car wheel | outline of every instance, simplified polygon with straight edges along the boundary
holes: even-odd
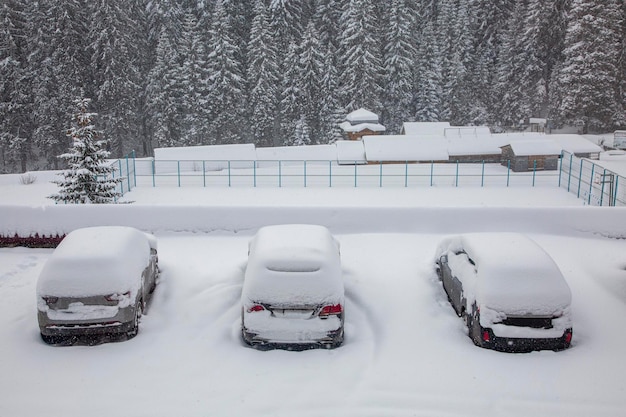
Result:
[[[472,309],[472,314],[467,316],[468,317],[467,322],[468,327],[469,331],[469,335],[473,342],[477,346],[482,347],[482,343],[481,334],[482,329],[480,325],[480,319],[479,314],[475,306]]]
[[[137,304],[135,309],[135,313],[131,329],[127,332],[127,336],[129,339],[134,337],[138,334],[139,330],[139,322],[143,312],[143,300],[140,300]]]

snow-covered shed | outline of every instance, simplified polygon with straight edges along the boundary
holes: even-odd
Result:
[[[275,166],[277,161],[288,164],[290,161],[299,164],[303,161],[323,161],[325,162],[337,160],[337,147],[333,144],[328,145],[313,145],[291,146],[256,148],[256,158],[258,167],[269,166]]]
[[[601,147],[587,139],[584,136],[575,134],[552,134],[547,137],[560,145],[562,149],[575,155],[575,156],[583,158],[598,159],[600,154],[603,150]]]
[[[342,140],[335,142],[335,144],[337,151],[337,163],[341,165],[364,164],[368,163],[367,162],[365,153],[365,149],[363,141],[353,141]]]
[[[161,148],[154,149],[155,157],[155,162],[159,172],[173,171],[180,170],[184,171],[193,170],[195,171],[200,170],[210,171],[214,170],[227,169],[229,160],[231,168],[252,168],[256,159],[256,150],[254,144],[231,144],[227,145],[215,145]]]
[[[417,162],[448,161],[449,157],[446,145],[443,141],[431,138],[419,138],[414,136],[402,135],[385,135],[383,136],[367,136],[363,138],[363,142],[365,150],[365,155],[368,163],[391,162]]]
[[[444,129],[444,136],[447,138],[474,138],[485,139],[491,137],[491,132],[488,126],[456,126],[454,127],[448,127]]]
[[[474,163],[478,162],[493,163],[500,163],[502,156],[502,144],[498,141],[491,138],[477,138],[472,137],[468,138],[450,138],[446,141],[450,162],[461,162]]]
[[[555,142],[549,139],[529,139],[527,140],[516,140],[512,141],[507,145],[502,146],[502,165],[507,166],[510,164],[510,169],[515,172],[519,172],[537,170],[554,170],[558,169],[558,162],[561,152],[561,147]]]
[[[346,133],[349,140],[358,140],[367,135],[377,135],[386,130],[385,126],[379,123],[379,118],[377,114],[362,108],[361,108],[350,113],[346,116],[346,120],[339,125],[342,130]]]
[[[404,122],[402,129],[401,134],[406,135],[433,136],[445,136],[444,133],[446,128],[450,128],[450,122]]]

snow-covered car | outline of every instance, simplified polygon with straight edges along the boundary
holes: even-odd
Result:
[[[505,351],[515,352],[547,349],[560,350],[568,348],[572,339],[571,292],[559,268],[548,254],[535,242],[525,235],[512,233],[477,233],[447,237],[439,243],[435,258],[437,272],[455,312],[466,321],[470,337],[477,346]]]
[[[315,225],[290,224],[261,227],[249,244],[249,253],[242,293],[242,336],[245,343],[257,347],[275,347],[293,349],[318,347],[337,348],[344,340],[344,288],[342,276],[339,244],[326,227]]]
[[[147,302],[157,284],[158,268],[157,242],[154,236],[130,227],[114,226],[104,226],[77,229],[68,234],[55,250],[42,269],[37,282],[37,297],[38,319],[41,336],[44,342],[54,344],[69,336],[86,336],[100,334],[126,334],[129,338],[137,335],[140,318]]]

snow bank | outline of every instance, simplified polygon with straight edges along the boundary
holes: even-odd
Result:
[[[40,275],[37,286],[38,296],[52,296],[81,297],[106,294],[131,292],[132,296],[139,288],[143,271],[148,264],[150,253],[150,244],[145,234],[133,228],[115,227],[94,227],[75,230],[66,236],[45,265]]]
[[[356,199],[353,205],[341,206],[326,202],[303,204],[271,204],[260,206],[250,202],[235,206],[200,206],[100,205],[60,205],[36,207],[14,206],[0,206],[0,236],[62,235],[82,227],[111,225],[130,226],[146,231],[179,231],[200,232],[225,231],[237,232],[257,229],[263,226],[280,223],[312,223],[326,226],[334,233],[352,233],[356,231],[414,233],[457,233],[495,231],[549,233],[560,235],[598,234],[614,237],[626,237],[626,207],[480,207],[396,207],[385,205],[364,206],[366,202]]]
[[[323,161],[325,162],[337,160],[337,147],[334,144],[330,145],[312,145],[256,148],[256,159],[259,161]],[[258,166],[264,166],[260,162]]]

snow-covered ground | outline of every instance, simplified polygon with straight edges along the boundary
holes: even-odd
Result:
[[[247,244],[255,229],[157,230],[162,278],[134,340],[90,346],[50,347],[40,341],[37,327],[35,290],[37,278],[52,249],[0,248],[0,369],[0,416],[219,416],[512,416],[622,416],[626,407],[626,363],[623,359],[626,322],[626,240],[608,238],[582,225],[578,229],[554,227],[553,216],[530,218],[524,225],[536,224],[529,233],[558,263],[571,289],[574,336],[570,350],[509,354],[475,348],[466,334],[466,329],[449,304],[431,263],[439,240],[451,230],[437,232],[436,224],[458,223],[465,210],[473,231],[490,230],[504,220],[476,215],[477,210],[517,213],[542,207],[579,219],[581,209],[599,218],[605,213],[626,213],[620,208],[593,209],[563,190],[552,187],[524,188],[304,189],[184,189],[164,188],[137,188],[126,197],[137,205],[175,211],[180,206],[247,208],[233,211],[228,224],[246,224],[250,219],[231,218],[263,209],[262,221],[279,223],[299,212],[303,219],[330,205],[340,220],[342,208],[375,207],[405,219],[407,207],[428,210],[429,232],[415,233],[416,226],[387,228],[390,219],[368,216],[368,223],[331,228],[341,244],[346,296],[346,343],[338,349],[297,352],[252,350],[243,346],[239,335],[240,297],[247,256]],[[30,206],[50,205],[41,189],[48,185],[37,182],[27,186],[0,185],[0,214],[7,204]],[[3,227],[18,219],[2,216],[0,222]],[[197,222],[205,220],[197,210]]]

